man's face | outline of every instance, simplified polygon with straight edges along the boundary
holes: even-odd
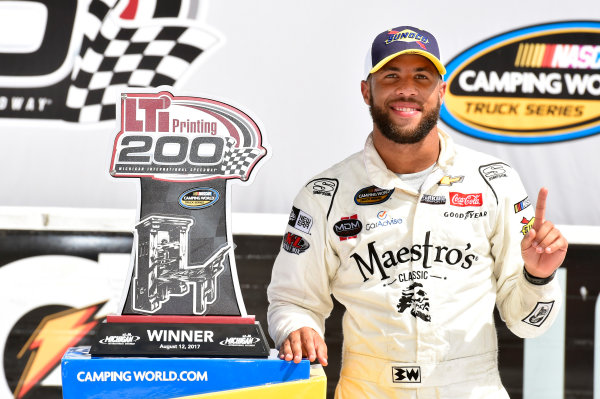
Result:
[[[446,84],[442,81],[436,68],[428,59],[419,55],[402,55],[393,59],[372,75],[368,81],[362,82],[361,88],[365,102],[369,105],[375,127],[383,136],[397,143],[408,144],[420,142],[435,126],[438,120],[440,107],[445,93]]]

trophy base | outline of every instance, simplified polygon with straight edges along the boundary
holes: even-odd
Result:
[[[259,322],[252,318],[238,318],[237,322],[215,323],[199,317],[171,316],[165,316],[157,319],[153,316],[115,316],[107,318],[108,322],[100,324],[96,328],[90,351],[91,356],[138,357],[259,357],[265,358],[269,356],[269,348],[267,340]]]
[[[272,350],[269,358],[213,358],[169,357],[92,357],[89,353],[89,346],[69,348],[61,360],[62,389],[63,399],[113,399],[136,398],[168,399],[181,398],[198,399],[206,397],[241,398],[280,399],[325,398],[326,380],[323,373],[315,379],[309,362],[306,358],[297,364],[279,359],[276,350]]]

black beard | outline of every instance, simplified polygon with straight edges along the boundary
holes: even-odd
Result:
[[[384,136],[390,140],[400,144],[413,144],[422,141],[431,131],[436,126],[439,116],[441,102],[439,99],[435,108],[424,112],[420,123],[413,129],[403,128],[393,123],[388,113],[384,112],[384,108],[374,105],[373,98],[371,94],[370,103],[370,111],[374,124]]]

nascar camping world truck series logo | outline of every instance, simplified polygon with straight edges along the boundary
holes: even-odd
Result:
[[[532,26],[505,33],[479,43],[460,54],[448,63],[447,90],[440,118],[451,127],[463,133],[486,140],[511,143],[538,143],[564,141],[592,135],[600,132],[600,104],[597,100],[600,92],[600,22],[584,21],[569,21]]]

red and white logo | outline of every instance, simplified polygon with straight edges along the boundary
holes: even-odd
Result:
[[[450,204],[454,206],[465,207],[477,207],[483,205],[482,193],[465,194],[456,192],[450,192]]]

